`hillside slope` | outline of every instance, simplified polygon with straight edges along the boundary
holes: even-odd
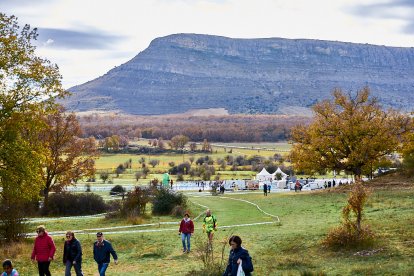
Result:
[[[111,70],[101,77],[71,88],[72,96],[63,102],[68,108],[75,111],[104,110],[118,111],[131,114],[163,114],[182,113],[194,109],[223,108],[232,113],[243,113],[306,114],[310,106],[323,99],[330,97],[333,88],[339,87],[347,91],[354,91],[368,85],[384,106],[408,111],[413,109],[414,93],[414,48],[402,48],[316,40],[297,40],[277,38],[259,39],[235,39],[208,35],[186,34],[177,34],[154,39],[149,47],[129,61]]]

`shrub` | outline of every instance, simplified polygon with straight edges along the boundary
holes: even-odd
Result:
[[[177,181],[184,181],[184,177],[183,174],[178,174],[177,177]]]
[[[18,241],[24,238],[24,233],[28,232],[28,225],[25,218],[28,214],[29,215],[33,214],[38,211],[38,205],[37,201],[32,201],[28,202],[24,201],[19,198],[8,200],[3,199],[0,203],[0,241]]]
[[[227,257],[225,253],[228,242],[228,240],[232,234],[232,233],[226,238],[226,237],[219,242],[220,247],[220,255],[215,255],[216,252],[214,250],[210,250],[207,242],[203,238],[202,241],[199,237],[195,237],[194,247],[195,255],[198,259],[202,261],[203,266],[200,268],[194,269],[185,275],[190,276],[218,276],[222,275],[223,271],[224,271],[227,264]]]
[[[153,201],[152,209],[152,213],[155,215],[167,215],[171,214],[175,206],[180,206],[185,209],[187,206],[187,198],[181,193],[175,193],[167,189],[161,188],[162,189],[158,190]]]
[[[140,178],[143,177],[143,172],[139,171],[135,173],[135,177],[136,181],[139,181]]]
[[[109,173],[105,172],[104,172],[100,174],[100,178],[103,182],[104,184],[106,182],[109,177]]]
[[[143,167],[142,170],[142,174],[143,174],[142,176],[145,180],[147,176],[150,171],[150,169],[146,167]]]
[[[356,182],[352,187],[348,197],[348,204],[343,209],[342,214],[343,220],[342,225],[331,230],[323,242],[326,246],[334,248],[352,248],[369,246],[373,244],[375,236],[369,226],[363,226],[362,224],[363,212],[364,206],[368,198],[370,192],[363,186],[362,182]]]
[[[160,161],[160,160],[155,159],[151,159],[149,162],[149,163],[153,168],[158,165],[159,165]]]
[[[171,212],[171,215],[175,217],[183,217],[186,212],[186,209],[181,206],[182,205],[179,205],[175,206]]]
[[[353,248],[368,247],[372,246],[374,242],[375,236],[369,226],[364,226],[358,231],[354,224],[344,224],[330,230],[327,236],[323,242],[327,246],[334,249],[347,248]]]
[[[188,174],[190,171],[191,167],[190,163],[186,162],[185,162],[183,163],[182,163],[177,166],[172,167],[169,171],[169,174],[173,175],[182,174]]]
[[[117,185],[113,187],[110,191],[110,195],[115,195],[122,194],[126,192],[126,189],[120,185]]]
[[[127,194],[126,200],[124,202],[122,206],[121,213],[122,217],[134,217],[139,216],[144,214],[146,210],[146,206],[148,202],[150,202],[152,191],[151,189],[144,189],[140,187],[135,187],[135,189]]]
[[[112,212],[112,213],[121,211],[121,210],[123,206],[123,201],[121,199],[118,199],[109,201],[106,203],[107,207],[107,213]]]
[[[85,215],[89,215],[102,213],[107,210],[107,206],[103,200],[103,198],[97,194],[91,193],[74,194],[70,193],[58,193],[50,195],[49,199],[48,204],[42,211],[43,213],[48,215],[63,216]]]
[[[115,172],[117,175],[118,178],[120,173],[121,175],[124,171],[125,173],[126,168],[125,168],[124,164],[119,164],[115,171]]]

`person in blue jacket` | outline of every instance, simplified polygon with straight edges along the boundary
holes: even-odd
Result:
[[[117,255],[110,242],[106,240],[104,240],[103,233],[98,231],[97,236],[97,241],[94,243],[93,250],[94,259],[98,265],[98,271],[100,276],[105,276],[106,269],[108,268],[110,261],[110,253],[114,259],[114,263],[116,264],[118,263],[118,259]]]
[[[242,242],[241,238],[238,236],[232,236],[229,240],[229,244],[231,248],[229,256],[228,264],[224,273],[223,272],[223,276],[237,276],[238,268],[240,264],[246,276],[250,276],[253,270],[253,266],[251,258],[247,250],[241,246]]]

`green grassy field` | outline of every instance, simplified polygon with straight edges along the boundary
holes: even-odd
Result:
[[[223,159],[225,156],[230,155],[235,158],[238,156],[250,156],[259,155],[266,158],[272,157],[276,152],[285,157],[291,146],[286,142],[281,143],[219,143],[222,145],[236,147],[246,147],[246,148],[212,147],[212,154],[200,153],[195,154],[187,153],[182,154],[178,153],[150,154],[103,154],[95,161],[97,172],[96,176],[97,182],[90,184],[103,184],[99,177],[100,172],[107,172],[111,174],[111,178],[114,185],[118,184],[122,185],[129,184],[147,184],[149,180],[156,178],[161,179],[163,173],[167,172],[171,168],[168,163],[173,162],[177,165],[184,162],[190,162],[190,157],[194,158],[194,162],[192,166],[195,166],[195,162],[198,158],[208,156],[215,161],[219,158]],[[215,163],[216,175],[219,175],[220,179],[242,179],[246,178],[251,179],[256,175],[256,172],[250,171],[230,171],[231,166],[227,166],[223,169]],[[135,179],[135,172],[139,171],[143,168],[138,161],[144,157],[150,172],[146,179],[140,179],[137,183]],[[123,164],[132,159],[132,168],[128,169],[117,177],[114,173],[115,169],[119,164]],[[160,161],[158,165],[154,167],[148,164],[151,159],[156,159]],[[148,141],[134,141],[133,144],[148,146]],[[259,150],[255,148],[263,148],[274,149],[270,151]],[[194,179],[186,174],[184,177],[185,180]],[[79,182],[85,184],[84,179]],[[171,178],[175,181],[175,175]],[[214,174],[211,179],[214,179]]]
[[[214,255],[218,262],[221,258],[222,241],[227,239],[230,234],[240,235],[243,240],[243,245],[252,255],[255,268],[255,275],[316,275],[320,274],[333,275],[413,275],[414,241],[414,186],[411,179],[411,184],[395,189],[389,189],[377,181],[381,188],[375,188],[366,206],[365,223],[370,224],[377,236],[376,242],[370,250],[379,250],[371,256],[355,256],[356,250],[333,251],[323,247],[321,242],[329,229],[340,222],[341,209],[346,204],[346,192],[332,192],[272,193],[266,198],[260,193],[234,194],[226,193],[224,198],[217,196],[201,196],[197,193],[188,194],[194,216],[205,210],[199,204],[210,207],[218,219],[219,226],[232,226],[228,228],[220,228],[215,235]],[[192,253],[185,255],[181,252],[181,241],[177,233],[178,225],[161,225],[157,226],[115,229],[114,233],[106,235],[118,252],[120,261],[118,265],[111,264],[108,270],[108,275],[183,275],[192,270],[204,267],[196,253],[197,249],[206,238],[202,232],[200,218],[195,222],[196,230],[192,240]],[[96,228],[132,225],[126,220],[97,218],[85,220],[72,219],[46,222],[46,227],[51,230],[88,229],[89,235],[78,235],[84,250],[83,268],[86,275],[97,275],[92,256],[92,245]],[[12,257],[21,275],[36,275],[34,265],[29,262],[32,240],[12,248],[2,247],[0,258]],[[65,271],[61,263],[63,242],[63,235],[54,238],[58,248],[55,261],[51,265],[53,274],[62,275]],[[246,202],[233,200],[228,198],[243,199],[259,205],[266,212],[279,216],[281,223],[247,226],[234,226],[240,224],[263,222],[270,222],[275,220]],[[172,217],[151,217],[138,222],[145,223],[180,220]],[[141,233],[137,232],[120,234],[115,231],[145,230],[143,229],[158,229],[164,232]],[[229,250],[228,245],[225,249],[225,259]]]
[[[171,168],[167,163],[173,162],[177,165],[184,162],[190,162],[189,158],[193,156],[195,161],[200,157],[204,157],[208,154],[182,154],[172,153],[170,154],[160,154],[156,155],[142,154],[102,154],[96,161],[96,165],[97,173],[95,177],[97,182],[88,183],[92,185],[98,184],[102,185],[103,183],[99,176],[101,172],[106,172],[110,173],[111,185],[133,185],[148,184],[153,178],[162,179],[162,174],[166,172]],[[220,180],[237,179],[252,179],[256,176],[257,172],[249,170],[243,170],[231,171],[231,166],[227,166],[224,170],[214,162],[215,172],[216,174],[211,177],[211,181],[218,175]],[[223,158],[227,155],[231,155],[235,157],[242,155],[248,156],[259,155],[267,158],[272,156],[277,152],[271,151],[241,150],[244,152],[238,152],[238,149],[233,149],[232,153],[225,152],[223,148],[220,148],[207,155],[215,161],[219,158]],[[140,178],[137,183],[135,177],[135,173],[142,170],[141,164],[137,161],[144,158],[150,171],[146,179]],[[114,173],[115,169],[118,165],[129,161],[132,160],[132,168],[127,170],[118,176]],[[152,159],[160,160],[160,164],[153,168],[147,163]],[[184,180],[200,180],[201,178],[196,176],[184,175]],[[333,173],[329,171],[327,175],[319,175],[313,176],[319,178],[333,178]],[[286,143],[280,143],[280,147],[288,148],[290,146]],[[246,145],[259,146],[258,144],[234,144],[239,146]],[[84,179],[77,182],[81,185],[87,184]],[[176,175],[169,176],[176,182]],[[285,167],[290,163],[284,162]],[[192,167],[196,166],[194,161]],[[308,176],[300,176],[305,178]]]

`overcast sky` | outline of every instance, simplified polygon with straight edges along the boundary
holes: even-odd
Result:
[[[35,0],[0,0],[0,11],[18,16],[20,25],[28,24],[39,29],[38,54],[59,65],[65,89],[91,80],[105,73],[112,68],[126,62],[148,46],[153,39],[175,33],[194,33],[218,35],[236,38],[262,38],[273,37],[318,39],[395,46],[414,47],[414,0]]]

